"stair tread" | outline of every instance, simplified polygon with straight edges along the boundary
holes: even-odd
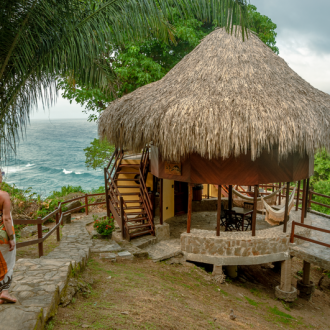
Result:
[[[144,231],[140,231],[135,233],[129,234],[130,238],[131,238],[142,235],[150,233],[154,233],[153,232],[152,228],[151,230]]]
[[[140,167],[140,164],[120,164],[119,167]]]
[[[124,210],[130,210],[135,209],[133,210],[138,209],[142,209],[143,210],[144,209],[143,206],[130,206],[128,207],[124,207]]]
[[[141,217],[139,218],[135,218],[129,219],[125,222],[132,222],[145,220],[149,219],[146,217]]]
[[[134,182],[138,180],[139,179],[129,178],[118,178],[113,181],[133,181]]]
[[[142,201],[138,200],[124,200],[125,203],[142,203]]]
[[[120,193],[123,197],[123,195],[127,196],[130,195],[131,196],[136,195],[134,196],[138,196],[141,194],[138,192],[132,192],[128,193]]]
[[[117,185],[117,188],[136,188],[140,189],[140,186],[138,185],[133,185],[135,186],[129,185]]]
[[[147,224],[140,224],[126,227],[130,230],[131,229],[136,229],[148,227],[152,227],[151,226],[148,222]]]
[[[121,175],[128,174],[140,174],[139,171],[133,172],[128,172],[124,171],[126,172],[119,171],[117,172],[118,176],[120,173]]]

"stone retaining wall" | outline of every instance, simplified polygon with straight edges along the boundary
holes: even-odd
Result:
[[[283,226],[277,226],[273,228],[260,230],[256,230],[256,236],[252,237],[251,232],[222,232],[217,237],[215,231],[192,229],[190,234],[185,233],[181,234],[181,249],[185,254],[187,260],[209,263],[217,265],[242,265],[257,264],[285,260],[290,257],[289,242],[290,238],[291,226],[292,221],[298,219],[300,212],[291,211],[287,233],[283,233]],[[301,227],[296,227],[296,232],[303,236],[308,236],[310,231]],[[311,219],[307,218],[305,223],[309,223]],[[299,245],[299,240],[295,242]]]

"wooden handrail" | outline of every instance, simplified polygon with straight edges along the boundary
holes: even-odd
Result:
[[[330,234],[330,230],[325,229],[318,227],[313,226],[301,223],[294,221],[292,221],[292,226],[290,238],[290,243],[294,243],[294,238],[296,238],[310,242],[330,248],[330,244],[318,241],[295,234],[295,226],[299,226],[313,230],[314,230]]]
[[[13,221],[14,224],[23,224],[27,225],[29,224],[33,224],[38,226],[38,239],[31,240],[24,242],[17,243],[16,246],[18,248],[24,247],[26,246],[38,244],[39,246],[39,257],[43,256],[43,242],[56,231],[57,233],[57,240],[60,241],[59,228],[63,221],[63,216],[65,215],[81,209],[86,208],[88,214],[88,207],[91,206],[105,204],[107,201],[92,203],[88,203],[88,197],[98,196],[101,195],[106,195],[103,193],[98,193],[96,194],[86,194],[83,196],[76,198],[74,198],[64,202],[59,202],[58,207],[53,211],[47,215],[43,218],[39,218],[35,220],[27,219],[29,220],[15,219]],[[56,225],[44,236],[42,236],[42,224],[50,218],[56,215]],[[82,198],[86,199],[85,200],[85,204],[65,212],[62,211],[62,206],[73,201],[77,200]],[[60,214],[60,218],[58,220],[58,214]]]

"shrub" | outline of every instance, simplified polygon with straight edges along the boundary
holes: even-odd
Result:
[[[94,215],[93,217],[94,219],[94,224],[93,226],[95,230],[96,230],[98,234],[106,236],[110,235],[114,230],[115,227],[114,224],[113,216],[107,217],[103,219],[98,219],[98,217]]]

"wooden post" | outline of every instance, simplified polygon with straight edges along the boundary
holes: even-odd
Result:
[[[287,182],[286,189],[286,193],[285,208],[284,221],[283,232],[285,233],[287,232],[287,228],[288,216],[289,218],[288,213],[288,205],[289,201],[290,187],[290,182]]]
[[[233,203],[232,190],[233,189],[232,185],[229,185],[229,189],[228,200],[228,209],[231,210],[232,210]]]
[[[303,263],[303,284],[306,285],[310,285],[310,263],[305,261]]]
[[[303,180],[303,189],[302,204],[301,219],[301,223],[304,223],[305,212],[306,202],[306,180]]]
[[[108,169],[104,168],[104,172],[105,186],[105,193],[106,203],[107,213],[107,217],[110,218],[110,211],[109,198],[107,182],[107,170]]]
[[[85,212],[87,216],[88,214],[88,196],[86,192],[85,197]]]
[[[218,188],[218,196],[217,213],[217,223],[216,236],[220,236],[220,229],[221,213],[221,185],[219,185]]]
[[[211,198],[210,197],[210,186],[211,185],[207,184],[207,199]]]
[[[309,186],[310,180],[308,177],[306,185],[306,197],[305,195],[306,200],[305,204],[304,217],[305,219],[307,216],[308,205],[309,191]]]
[[[123,197],[121,195],[120,200],[120,212],[122,232],[122,238],[125,239],[125,227],[124,214],[123,203],[124,205],[123,201]]]
[[[42,223],[38,223],[37,226],[38,233],[38,237],[39,239],[43,237],[42,230]],[[39,259],[42,255],[43,257],[43,242],[39,242],[41,243],[38,243],[39,257]],[[41,217],[38,217],[37,220],[40,221],[42,220]]]
[[[281,205],[281,191],[279,191],[279,194],[278,205]],[[281,187],[281,181],[279,184],[279,190]]]
[[[60,226],[56,229],[57,233],[57,241],[60,241]],[[56,225],[58,225],[59,221],[59,213],[56,213]]]
[[[160,188],[159,203],[160,219],[160,224],[163,225],[163,179],[160,179]]]
[[[294,243],[294,235],[295,225],[295,221],[292,221],[291,233],[290,238],[290,243]]]
[[[259,188],[258,190],[258,185],[255,185],[254,188],[254,206],[252,218],[252,236],[255,236],[256,234],[256,224],[257,206],[257,200],[258,194]]]
[[[300,185],[301,181],[298,181],[297,195],[296,202],[296,211],[298,211],[299,202],[300,192]]]
[[[187,233],[190,233],[191,221],[192,208],[193,190],[193,184],[189,183],[188,184],[189,189],[188,198],[188,206],[187,223]]]

